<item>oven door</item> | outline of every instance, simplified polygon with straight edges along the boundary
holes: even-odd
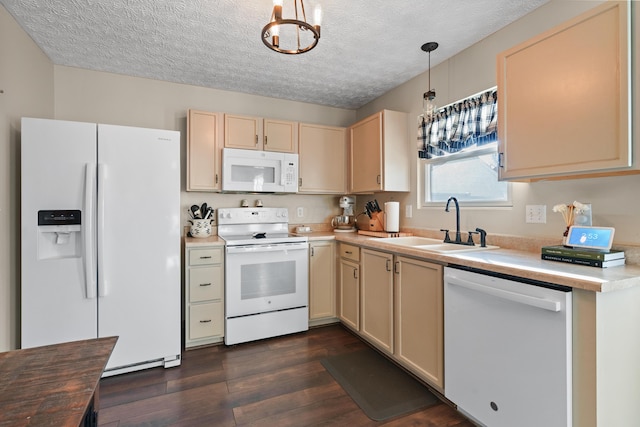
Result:
[[[308,242],[237,246],[226,246],[225,275],[225,306],[227,318],[249,315],[299,307],[306,307],[308,303]]]

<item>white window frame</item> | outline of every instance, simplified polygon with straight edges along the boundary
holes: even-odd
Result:
[[[447,201],[431,201],[426,192],[430,187],[428,179],[430,178],[427,172],[431,166],[445,163],[451,160],[458,160],[466,158],[470,158],[488,154],[497,154],[497,144],[491,144],[491,146],[484,146],[468,150],[458,152],[451,155],[428,159],[419,158],[417,166],[417,178],[418,204],[421,208],[440,207],[445,205]],[[507,200],[465,201],[467,200],[459,200],[460,204],[465,206],[495,208],[513,207],[512,194],[512,183],[506,181],[507,187]]]

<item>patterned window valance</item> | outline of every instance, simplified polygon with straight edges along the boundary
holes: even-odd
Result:
[[[475,95],[442,108],[430,119],[425,120],[421,115],[418,120],[418,157],[426,159],[445,156],[470,148],[483,145],[497,141],[497,89],[494,88],[479,94]]]

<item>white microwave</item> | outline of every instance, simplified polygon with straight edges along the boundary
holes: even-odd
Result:
[[[239,192],[297,193],[298,189],[298,154],[239,149],[223,148],[222,153],[222,191]]]

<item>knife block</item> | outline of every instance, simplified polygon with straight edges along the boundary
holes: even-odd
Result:
[[[371,213],[372,217],[369,221],[369,225],[368,230],[371,231],[383,231],[384,229],[384,212],[375,212]]]

